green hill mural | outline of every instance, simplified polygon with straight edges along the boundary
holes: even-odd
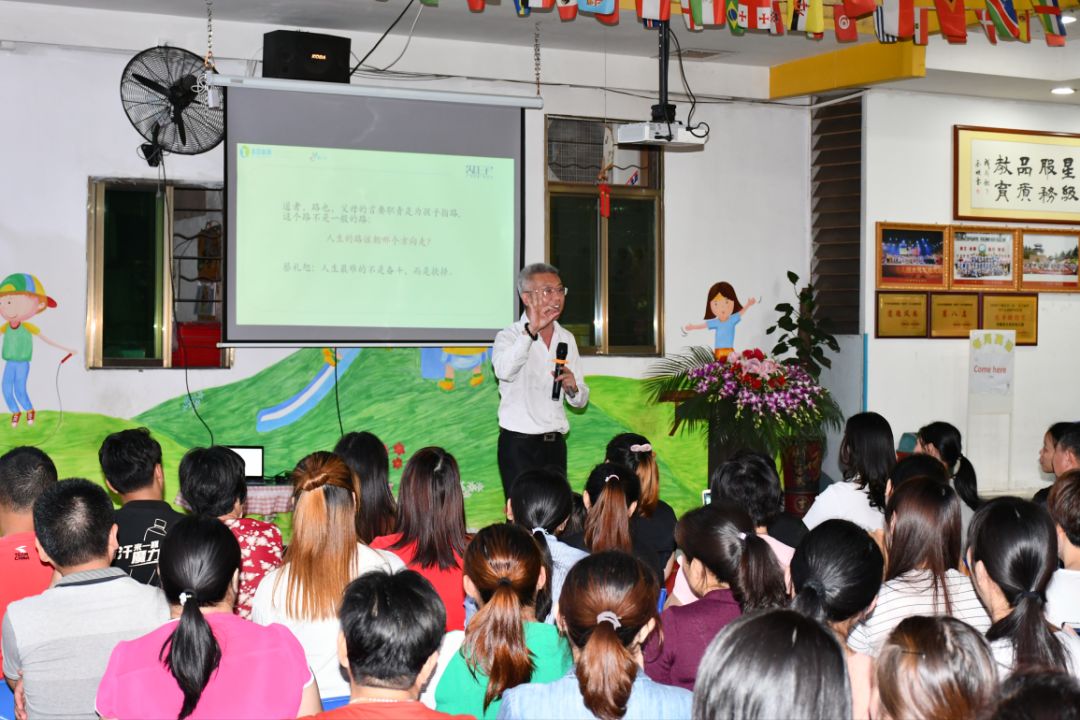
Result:
[[[338,407],[344,431],[366,430],[377,434],[390,448],[392,483],[397,484],[403,464],[414,451],[429,444],[443,446],[457,458],[461,469],[469,527],[479,527],[504,518],[504,503],[496,462],[498,390],[488,362],[478,363],[483,380],[462,371],[453,390],[443,390],[437,383],[444,375],[437,357],[440,349],[379,348],[339,351],[336,370],[329,351],[304,348],[242,381],[178,396],[128,420],[85,414],[66,413],[61,430],[52,434],[57,413],[41,413],[41,422],[30,432],[20,433],[19,442],[39,444],[56,459],[61,474],[101,479],[95,453],[105,435],[120,428],[147,425],[163,445],[169,501],[176,495],[176,467],[185,449],[210,443],[209,434],[193,413],[192,403],[212,430],[216,444],[265,446],[265,474],[287,473],[307,452],[332,449],[339,436]],[[579,490],[592,467],[603,460],[605,444],[617,433],[631,430],[649,436],[657,453],[661,475],[661,496],[680,513],[698,504],[706,481],[706,455],[702,438],[694,435],[667,436],[674,408],[647,404],[640,380],[603,376],[588,376],[592,399],[586,411],[570,414],[568,472],[572,486]]]

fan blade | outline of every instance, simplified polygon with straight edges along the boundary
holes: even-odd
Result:
[[[177,128],[181,146],[187,146],[187,135],[182,112],[179,108],[174,108],[173,116],[173,120]]]
[[[149,89],[165,97],[169,96],[169,90],[157,82],[137,73],[133,73],[132,77],[138,82]]]

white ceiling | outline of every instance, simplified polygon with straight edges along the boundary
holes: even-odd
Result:
[[[1049,88],[1063,83],[1080,89],[1080,39],[1062,48],[1046,48],[1039,38],[1030,44],[1004,43],[991,47],[977,27],[971,27],[967,45],[949,45],[938,36],[932,38],[927,54],[927,77],[894,84],[912,90],[1080,105],[1080,93],[1066,97],[1050,95]],[[443,0],[438,7],[424,7],[416,0],[393,34],[404,37],[417,12],[422,12],[415,27],[416,36],[531,46],[538,22],[544,48],[600,50],[611,54],[650,57],[657,56],[656,32],[643,29],[626,10],[617,26],[605,26],[583,12],[573,22],[562,22],[553,11],[534,11],[529,18],[517,18],[512,0],[490,3],[482,13],[470,13],[464,0]],[[405,7],[409,0],[212,0],[215,19],[297,28],[382,33]],[[802,34],[777,37],[758,32],[735,38],[725,27],[692,33],[684,29],[681,19],[674,15],[672,25],[685,48],[722,52],[713,62],[750,66],[769,66],[806,56],[833,51],[839,47],[830,31],[822,41],[812,41]],[[39,6],[63,6],[199,18],[206,17],[205,0],[23,0]],[[872,37],[861,36],[861,42],[874,42]]]

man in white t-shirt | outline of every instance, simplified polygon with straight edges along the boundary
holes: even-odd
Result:
[[[494,343],[492,358],[494,372],[499,382],[500,402],[498,413],[500,432],[498,443],[498,462],[504,493],[508,497],[511,484],[522,471],[550,467],[566,475],[566,450],[565,435],[569,428],[562,400],[576,408],[584,408],[588,401],[589,390],[581,378],[578,350],[574,336],[556,321],[563,309],[567,290],[561,281],[558,269],[545,263],[535,263],[522,268],[517,279],[517,289],[525,310],[519,321],[498,333]],[[560,375],[555,376],[559,347],[565,343],[565,362],[559,361]]]
[[[1047,502],[1047,507],[1056,525],[1058,542],[1058,555],[1064,566],[1055,572],[1047,589],[1047,618],[1056,628],[1066,623],[1080,629],[1080,470],[1073,470],[1060,475],[1050,490]]]

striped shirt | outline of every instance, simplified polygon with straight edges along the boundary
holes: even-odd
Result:
[[[876,657],[890,632],[905,618],[915,616],[943,615],[947,614],[972,626],[981,633],[985,633],[991,625],[990,618],[976,594],[971,579],[955,569],[949,569],[944,576],[952,611],[946,614],[944,598],[940,594],[936,597],[933,589],[931,572],[927,570],[914,570],[886,582],[882,586],[873,612],[853,629],[848,640],[849,647],[854,651]]]

